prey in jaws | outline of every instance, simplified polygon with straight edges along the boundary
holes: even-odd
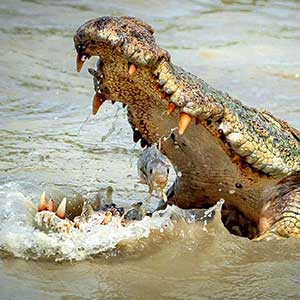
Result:
[[[65,197],[57,206],[55,201],[52,199],[47,200],[45,192],[43,192],[40,199],[34,219],[34,227],[46,233],[51,232],[70,233],[80,231],[88,231],[91,227],[96,226],[112,224],[116,226],[126,226],[133,222],[143,219],[146,215],[141,208],[141,202],[132,205],[126,209],[122,207],[118,207],[113,203],[105,203],[101,201],[98,203],[99,200],[81,203],[83,201],[74,199],[67,202]],[[96,211],[94,208],[95,206],[100,206]]]
[[[144,149],[143,149],[139,155],[137,166],[138,173],[140,177],[140,183],[148,185],[149,189],[149,196],[146,201],[146,205],[148,203],[153,193],[153,192],[157,192],[159,197],[163,199],[166,203],[167,199],[166,192],[165,194],[164,190],[168,182],[168,178],[170,169],[170,163],[167,158],[159,150],[155,143],[149,147],[148,143],[142,139],[141,144],[142,147],[148,146]],[[89,67],[88,71],[93,77],[94,88],[95,92],[92,103],[92,114],[95,115],[98,111],[101,106],[105,101],[105,98],[101,92],[101,83],[104,76],[101,70],[101,59],[99,59],[97,63],[96,69],[90,68]],[[137,141],[142,138],[139,135],[138,130],[136,131],[133,127],[134,135],[133,139]],[[129,73],[134,73],[135,69],[134,65],[129,66]]]
[[[155,144],[151,146],[146,148],[140,153],[137,165],[138,171],[140,178],[140,183],[148,185],[149,189],[149,196],[146,202],[148,202],[153,192],[153,191],[157,192],[159,196],[165,201],[167,201],[167,197],[164,190],[168,182],[169,171],[170,169],[170,165],[167,158],[160,152]]]
[[[203,80],[175,65],[167,51],[158,46],[154,38],[154,31],[151,26],[138,19],[130,17],[114,17],[106,16],[88,21],[79,27],[74,37],[74,42],[77,53],[77,70],[80,71],[84,62],[91,56],[99,57],[95,94],[93,105],[95,114],[104,101],[108,100],[121,102],[127,106],[129,123],[135,129],[134,138],[138,134],[144,146],[155,144],[163,136],[168,136],[172,128],[178,127],[167,140],[161,143],[161,152],[166,155],[180,176],[176,180],[169,192],[167,204],[174,204],[182,208],[206,208],[216,204],[221,197],[225,200],[222,218],[228,229],[238,226],[243,227],[242,235],[250,238],[259,237],[300,237],[300,132],[285,122],[275,117],[271,113],[246,106],[240,101],[223,92],[213,88]]]

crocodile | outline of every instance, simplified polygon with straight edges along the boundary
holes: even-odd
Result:
[[[103,103],[108,100],[121,102],[127,106],[129,122],[134,130],[134,141],[141,140],[142,146],[151,145],[160,141],[162,153],[168,157],[177,172],[177,178],[168,192],[168,199],[165,205],[176,205],[182,208],[206,208],[213,205],[222,198],[226,201],[223,210],[224,225],[229,229],[241,225],[241,235],[249,238],[262,239],[273,237],[300,237],[300,133],[286,122],[277,118],[267,111],[261,111],[245,105],[228,94],[212,87],[203,80],[172,63],[170,54],[155,42],[153,27],[136,18],[125,16],[115,17],[105,16],[88,21],[79,27],[74,37],[74,42],[77,55],[76,61],[78,73],[86,60],[93,56],[99,57],[96,70],[91,70],[94,76],[95,94],[93,101],[93,114],[96,114]]]

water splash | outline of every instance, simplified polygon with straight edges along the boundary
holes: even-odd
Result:
[[[145,216],[141,221],[132,223],[125,227],[115,220],[107,225],[100,225],[86,226],[84,230],[71,231],[71,233],[46,233],[34,228],[33,223],[35,212],[35,208],[30,199],[20,192],[21,186],[16,183],[9,183],[0,186],[0,249],[15,256],[27,259],[48,258],[58,261],[63,260],[82,260],[97,254],[106,253],[117,248],[120,243],[127,241],[137,241],[144,238],[148,239],[151,234],[155,232],[161,233],[165,231],[172,231],[179,220],[187,223],[193,223],[198,221],[201,226],[207,230],[207,223],[213,216],[215,212],[220,211],[223,202],[219,201],[216,205],[208,210],[203,210],[200,215],[195,213],[195,210],[183,210],[175,206],[168,206],[165,210],[155,212],[152,217]]]

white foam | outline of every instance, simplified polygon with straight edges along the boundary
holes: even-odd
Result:
[[[19,192],[20,188],[17,184],[10,183],[0,186],[0,249],[12,253],[15,257],[29,258],[33,259],[38,258],[52,258],[56,260],[82,260],[97,254],[106,252],[115,248],[121,241],[130,240],[137,240],[143,238],[148,238],[152,231],[162,232],[167,228],[171,231],[174,225],[171,217],[176,216],[183,216],[183,211],[177,207],[173,206],[169,206],[163,211],[155,212],[152,217],[146,217],[142,220],[128,225],[124,228],[118,221],[113,221],[107,225],[95,225],[91,226],[87,225],[83,231],[75,230],[70,233],[45,233],[34,228],[32,222],[35,214],[35,210],[29,198]]]

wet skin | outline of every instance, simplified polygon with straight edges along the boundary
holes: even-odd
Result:
[[[299,212],[297,206],[299,202],[300,173],[300,135],[298,131],[269,113],[245,106],[239,101],[222,92],[212,88],[202,80],[178,67],[171,62],[169,53],[158,46],[153,37],[154,30],[148,25],[137,19],[126,17],[103,17],[86,22],[77,30],[74,40],[77,53],[77,68],[79,72],[85,60],[92,56],[99,56],[95,78],[96,93],[93,102],[93,113],[97,113],[98,109],[106,99],[122,102],[128,106],[128,118],[130,123],[139,133],[144,144],[154,144],[161,136],[171,136],[162,145],[162,151],[182,175],[175,183],[169,194],[168,204],[175,204],[183,208],[209,207],[221,198],[225,198],[226,215],[231,217],[231,223],[240,225],[244,222],[253,229],[243,234],[251,237],[271,234],[289,236],[299,236]],[[276,196],[269,199],[268,189],[276,189]],[[294,209],[287,217],[284,213],[288,206]],[[281,230],[283,226],[288,226],[294,224],[290,230]],[[271,203],[282,203],[283,197],[285,205],[271,205]],[[283,217],[287,220],[283,223],[277,223]],[[288,189],[281,188],[291,181]],[[178,131],[170,131],[177,126]]]

